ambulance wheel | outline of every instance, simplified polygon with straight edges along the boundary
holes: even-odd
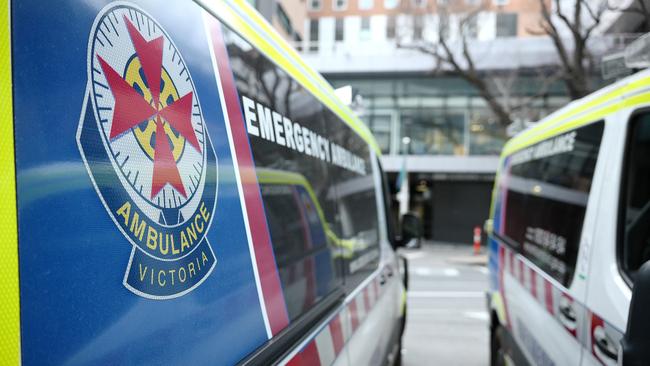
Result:
[[[396,352],[395,358],[393,362],[393,366],[401,366],[402,364],[402,343],[400,340],[398,347],[397,354]]]
[[[500,325],[496,325],[491,331],[490,363],[491,366],[506,366],[506,351],[503,346],[503,335],[504,329]]]

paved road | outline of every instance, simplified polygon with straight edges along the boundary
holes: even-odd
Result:
[[[485,308],[485,291],[488,285],[484,256],[477,258],[471,254],[471,246],[446,246],[429,244],[418,250],[403,253],[409,260],[410,283],[407,312],[407,322],[403,346],[403,364],[407,366],[434,365],[489,365],[488,335],[488,315]]]

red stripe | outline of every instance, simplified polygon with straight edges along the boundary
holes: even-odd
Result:
[[[237,163],[239,167],[250,229],[263,296],[272,334],[276,334],[288,325],[288,316],[277,269],[257,179],[250,145],[244,123],[242,118],[238,95],[230,68],[229,59],[222,36],[220,24],[215,20],[211,19],[211,30],[214,50],[220,76],[236,153]]]
[[[329,325],[334,347],[335,353],[337,355],[340,353],[344,345],[344,340],[343,333],[341,325],[340,315],[339,313],[332,321]]]
[[[592,354],[603,364],[604,364],[599,355],[595,351],[594,345],[596,344],[595,333],[596,328],[600,327],[604,328],[605,324],[603,319],[596,314],[589,311],[588,312],[590,316],[591,320],[590,331],[590,341]]]
[[[509,259],[509,266],[510,274],[514,276],[515,272],[515,266],[514,255],[513,251],[508,251]]]
[[[544,279],[545,289],[545,303],[547,311],[554,316],[553,299],[553,293],[552,295],[553,287],[549,280]]]
[[[352,299],[352,300],[349,305],[350,315],[352,330],[353,332],[358,328],[359,324],[358,314],[357,307],[356,299]]]
[[[320,360],[315,340],[313,340],[308,343],[306,347],[298,353],[290,360],[287,362],[287,366],[320,366]]]
[[[373,281],[373,285],[375,290],[375,298],[378,300],[380,297],[380,287],[377,280],[376,279]]]
[[[531,267],[530,272],[530,277],[531,293],[534,298],[537,298],[537,288],[536,273]]]

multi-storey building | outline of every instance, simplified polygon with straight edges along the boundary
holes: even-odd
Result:
[[[252,6],[273,25],[276,30],[289,42],[293,44],[301,44],[304,37],[304,28],[307,11],[305,0],[249,0]]]
[[[383,164],[393,182],[403,166],[408,171],[410,209],[422,215],[426,237],[442,241],[471,242],[472,227],[481,225],[488,214],[492,186],[500,150],[507,137],[507,126],[498,123],[475,88],[448,68],[433,72],[438,64],[432,56],[412,49],[408,46],[423,41],[434,42],[442,31],[450,44],[459,44],[461,28],[475,56],[475,63],[482,74],[498,80],[504,90],[502,97],[517,102],[530,99],[530,106],[518,116],[517,124],[522,125],[564,105],[568,101],[563,86],[558,82],[548,86],[538,73],[557,61],[554,46],[548,38],[537,36],[541,19],[539,4],[536,0],[308,0],[304,42],[297,44],[306,60],[314,66],[336,87],[350,85],[356,96],[354,106],[374,133],[384,153]]]

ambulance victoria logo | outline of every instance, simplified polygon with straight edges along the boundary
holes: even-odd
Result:
[[[88,171],[102,202],[119,230],[133,247],[123,281],[124,287],[141,296],[154,299],[166,299],[182,296],[200,285],[215,267],[217,260],[206,236],[213,218],[217,193],[217,158],[208,135],[199,100],[190,72],[179,51],[162,25],[138,7],[127,3],[116,3],[104,8],[95,20],[88,45],[88,87],[77,134],[77,141]],[[128,242],[120,240],[110,244],[121,245]],[[98,235],[98,241],[106,236]]]

